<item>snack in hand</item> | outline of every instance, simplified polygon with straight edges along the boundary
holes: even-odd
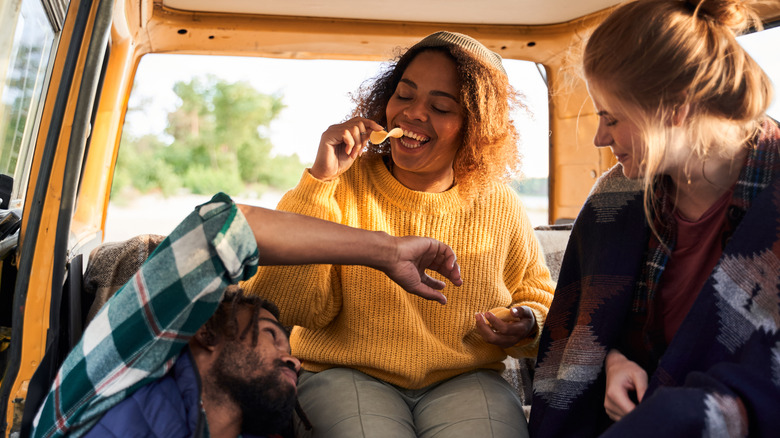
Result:
[[[375,131],[371,132],[369,140],[374,144],[379,144],[385,141],[388,137],[399,138],[403,136],[403,132],[401,128],[396,127],[392,129],[389,133],[385,131]]]
[[[503,321],[511,321],[515,319],[511,312],[511,308],[501,307],[496,307],[498,308],[491,309],[490,312],[491,313]],[[485,319],[489,326],[490,324],[489,320]]]

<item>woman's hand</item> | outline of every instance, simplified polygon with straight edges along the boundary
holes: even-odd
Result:
[[[628,359],[617,350],[613,349],[608,353],[605,361],[606,379],[606,392],[604,406],[608,415],[612,420],[617,421],[634,409],[636,405],[631,398],[631,392],[635,392],[637,401],[641,402],[648,385],[648,377],[646,372],[636,363]]]
[[[524,339],[528,338],[533,332],[536,326],[536,319],[532,310],[526,306],[519,306],[511,309],[511,320],[505,321],[489,312],[475,314],[477,330],[486,342],[496,345],[502,348],[508,348],[514,346]]]
[[[316,158],[310,170],[312,176],[323,181],[331,181],[347,170],[362,152],[366,146],[371,132],[385,129],[381,125],[369,119],[357,117],[346,122],[330,126],[322,135]]]

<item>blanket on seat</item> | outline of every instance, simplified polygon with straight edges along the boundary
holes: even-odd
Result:
[[[91,321],[100,309],[138,270],[165,237],[161,235],[146,234],[137,236],[122,242],[110,242],[100,245],[90,253],[88,264],[84,274],[83,283],[83,293],[93,296],[93,301],[87,316],[87,322]]]
[[[563,225],[548,225],[535,227],[535,233],[540,243],[553,281],[557,282],[562,260],[573,224],[565,224]],[[508,356],[503,362],[505,367],[502,373],[502,377],[507,380],[520,396],[526,418],[529,418],[532,395],[532,386],[535,363],[535,358],[516,358]]]

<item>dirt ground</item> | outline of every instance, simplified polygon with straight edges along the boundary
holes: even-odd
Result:
[[[151,194],[138,197],[121,205],[111,202],[107,213],[105,242],[120,241],[126,240],[140,234],[154,234],[167,235],[192,211],[194,207],[209,200],[211,196],[192,195],[178,196],[166,198],[157,194]],[[259,198],[246,198],[234,197],[235,202],[270,208],[275,208],[282,195],[281,193],[269,193]]]

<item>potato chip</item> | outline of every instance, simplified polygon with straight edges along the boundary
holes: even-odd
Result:
[[[371,143],[375,144],[379,144],[385,141],[388,137],[399,138],[404,135],[402,129],[397,127],[397,128],[392,129],[389,133],[385,131],[373,131],[370,135],[370,139]]]
[[[504,307],[499,307],[492,309],[489,311],[495,315],[495,316],[504,321],[509,321],[514,319],[513,315],[511,313],[511,309]]]

